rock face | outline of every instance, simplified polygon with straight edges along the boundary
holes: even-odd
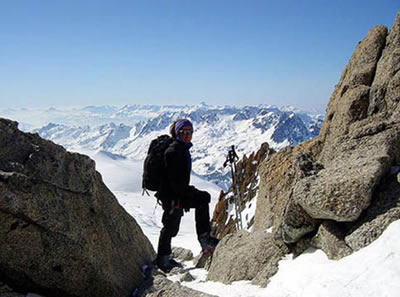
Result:
[[[265,238],[264,249],[269,251],[272,244],[280,247],[284,244],[291,252],[300,253],[309,247],[322,248],[331,259],[339,259],[367,245],[377,238],[392,221],[400,219],[400,166],[400,11],[389,33],[385,27],[378,26],[369,31],[365,39],[358,44],[331,97],[320,133],[317,137],[294,148],[287,147],[263,161],[258,168],[260,181],[254,225],[254,234],[261,234],[267,230],[272,230],[273,235]],[[262,271],[266,265],[274,265],[279,257],[279,252],[262,265],[253,264],[252,271],[239,277],[233,276],[236,272],[235,262],[242,252],[239,247],[234,252],[224,239],[217,248],[209,274],[209,279],[227,282],[240,279],[252,279],[255,284],[265,284],[266,280],[261,281],[260,275],[269,276]],[[250,244],[239,239],[244,235],[235,232],[229,240],[237,241],[237,246]],[[258,248],[247,257],[258,257],[262,250]],[[230,252],[231,260],[223,255]]]
[[[116,199],[104,184],[99,173],[95,169],[95,163],[87,156],[68,152],[62,147],[41,139],[37,134],[26,134],[19,131],[15,122],[0,118],[0,280],[18,292],[32,292],[47,296],[119,296],[130,296],[134,288],[140,285],[143,281],[140,269],[142,265],[151,261],[155,255],[153,248],[135,221],[118,203]]]

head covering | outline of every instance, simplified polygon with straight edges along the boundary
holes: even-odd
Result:
[[[192,123],[187,119],[180,119],[176,121],[175,126],[175,134],[178,135],[180,130],[184,127],[187,126],[193,127]]]

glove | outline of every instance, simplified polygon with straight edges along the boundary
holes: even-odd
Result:
[[[211,195],[206,191],[204,191],[198,190],[198,199],[200,200],[207,201],[207,203],[210,203],[211,199]]]

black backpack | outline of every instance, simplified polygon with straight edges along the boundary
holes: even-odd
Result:
[[[165,168],[164,161],[164,153],[169,146],[173,142],[173,138],[167,135],[162,135],[152,140],[149,147],[147,155],[144,162],[142,181],[142,187],[144,191],[146,190],[159,191]]]

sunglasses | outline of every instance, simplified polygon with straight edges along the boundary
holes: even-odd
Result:
[[[193,134],[194,131],[192,130],[179,130],[179,134],[180,133],[184,134],[182,135]]]

